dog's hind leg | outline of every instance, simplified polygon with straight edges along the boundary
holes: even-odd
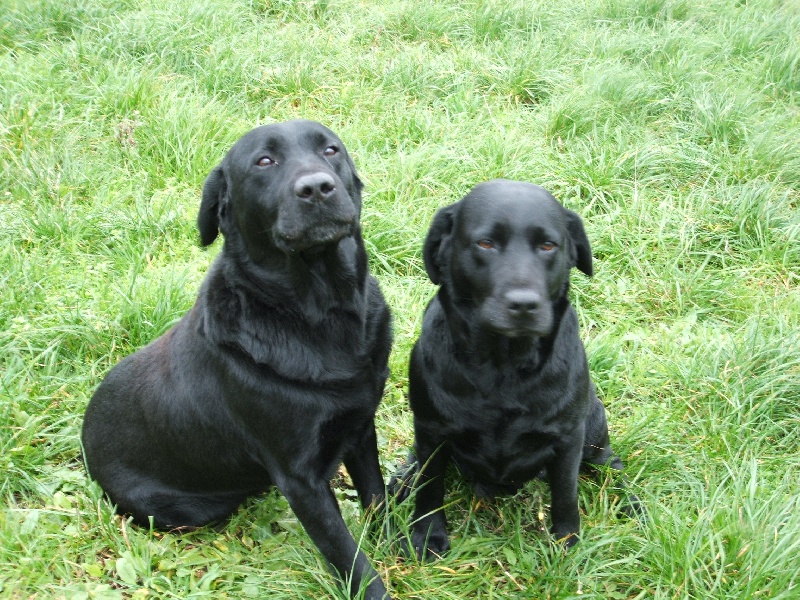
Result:
[[[148,527],[152,521],[153,526],[158,529],[195,528],[225,521],[253,491],[217,492],[201,493],[178,490],[159,484],[150,482],[131,488],[118,498],[110,497],[117,505],[119,513],[132,515],[135,523]]]
[[[364,436],[357,446],[346,454],[343,461],[358,493],[363,508],[376,507],[384,501],[386,493],[386,489],[380,469],[377,446],[377,439],[374,424],[368,427]]]
[[[592,389],[589,412],[587,416],[582,459],[583,464],[606,466],[621,471],[623,467],[622,461],[613,451],[610,444],[605,408]]]
[[[602,403],[596,395],[592,386],[589,413],[587,417],[582,459],[583,470],[596,472],[598,467],[606,467],[612,469],[616,472],[614,479],[614,488],[624,497],[619,509],[620,513],[628,517],[646,519],[646,511],[640,499],[636,495],[629,493],[628,480],[623,471],[624,465],[620,458],[611,448],[607,424],[605,409]]]
[[[449,550],[450,546],[447,534],[447,523],[444,508],[445,482],[445,469],[450,460],[449,449],[435,442],[431,444],[427,443],[426,437],[418,434],[416,438],[416,466],[414,483],[415,493],[415,507],[413,518],[411,543],[418,557],[424,560],[433,560],[439,558]]]
[[[387,540],[392,538],[392,529],[386,503],[386,487],[380,467],[377,448],[377,439],[374,424],[371,424],[360,442],[344,456],[344,464],[358,493],[362,507],[369,518],[368,525],[369,536],[373,539],[377,539],[382,529]]]

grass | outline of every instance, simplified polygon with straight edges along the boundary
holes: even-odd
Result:
[[[664,0],[450,0],[381,2],[356,0],[242,0],[166,3],[149,0],[11,0],[0,5],[0,491],[0,598],[346,597],[278,493],[248,501],[224,529],[173,535],[133,528],[117,517],[82,467],[78,443],[83,410],[99,380],[117,360],[164,332],[190,305],[216,249],[200,250],[194,225],[202,181],[234,140],[257,123],[301,117],[319,120],[341,134],[367,184],[363,222],[371,263],[394,312],[396,335],[391,377],[377,419],[383,465],[388,475],[412,439],[411,420],[405,399],[407,359],[432,288],[422,268],[420,245],[435,209],[456,200],[478,181],[501,176],[541,183],[584,217],[596,262],[592,280],[575,274],[573,290],[594,379],[608,409],[614,442],[652,516],[646,524],[617,520],[608,482],[582,481],[583,542],[567,555],[554,550],[544,532],[549,500],[546,486],[532,483],[515,497],[479,505],[458,481],[448,496],[453,550],[442,562],[426,566],[402,558],[381,539],[362,542],[397,598],[796,598],[800,593],[796,558],[800,549],[800,342],[800,10],[796,0],[748,2]],[[366,525],[346,485],[336,489],[350,529],[360,537]],[[410,506],[393,508],[402,521]]]

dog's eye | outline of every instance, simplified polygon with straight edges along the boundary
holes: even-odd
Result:
[[[338,154],[339,150],[336,146],[328,146],[322,153],[326,156],[333,156],[337,154]]]
[[[545,242],[540,245],[540,249],[546,252],[550,252],[556,249],[557,245],[554,242],[548,241],[546,242]]]
[[[271,157],[267,156],[262,156],[264,157],[259,158],[256,164],[261,167],[265,167],[270,166],[276,164],[276,160],[275,162]]]
[[[477,242],[478,247],[487,250],[495,248],[495,244],[492,240],[488,239],[482,239]]]

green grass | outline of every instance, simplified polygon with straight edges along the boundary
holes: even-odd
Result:
[[[614,443],[651,515],[646,524],[618,520],[608,482],[582,481],[583,538],[568,555],[555,550],[544,533],[549,501],[547,486],[534,482],[514,497],[479,505],[458,481],[448,496],[453,551],[432,566],[402,559],[383,539],[362,541],[396,598],[800,598],[797,559],[800,546],[800,157],[800,7],[796,0],[745,2],[665,0],[451,0],[378,2],[355,0],[237,0],[204,2],[136,0],[9,0],[0,11],[0,598],[27,598],[346,597],[277,492],[249,501],[221,531],[203,530],[181,536],[137,529],[116,517],[80,463],[79,433],[83,411],[98,382],[117,360],[161,334],[189,308],[215,251],[200,250],[194,224],[202,182],[233,141],[255,124],[300,117],[323,121],[343,137],[367,185],[363,221],[371,263],[394,312],[396,334],[391,376],[377,422],[384,468],[389,474],[412,439],[411,418],[405,401],[406,365],[426,301],[434,291],[421,265],[420,246],[435,209],[456,200],[478,181],[501,176],[541,183],[584,217],[596,261],[594,278],[574,277],[573,293],[595,381],[608,409]],[[357,537],[366,529],[350,489],[337,487],[344,515]],[[407,520],[410,506],[393,509]]]

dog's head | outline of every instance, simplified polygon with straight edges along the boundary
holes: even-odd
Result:
[[[223,160],[206,178],[198,220],[202,245],[212,244],[220,230],[228,240],[235,238],[243,243],[248,254],[256,261],[275,250],[288,254],[316,252],[353,234],[357,228],[360,216],[362,184],[342,141],[326,127],[313,121],[298,120],[262,126],[248,132],[234,144]]]
[[[431,280],[445,289],[451,301],[472,312],[481,327],[509,337],[549,335],[554,325],[553,302],[566,294],[571,267],[576,267],[587,275],[592,276],[591,250],[580,216],[566,209],[546,190],[534,184],[504,180],[494,180],[477,185],[464,199],[437,211],[425,241],[423,255],[426,269]]]

